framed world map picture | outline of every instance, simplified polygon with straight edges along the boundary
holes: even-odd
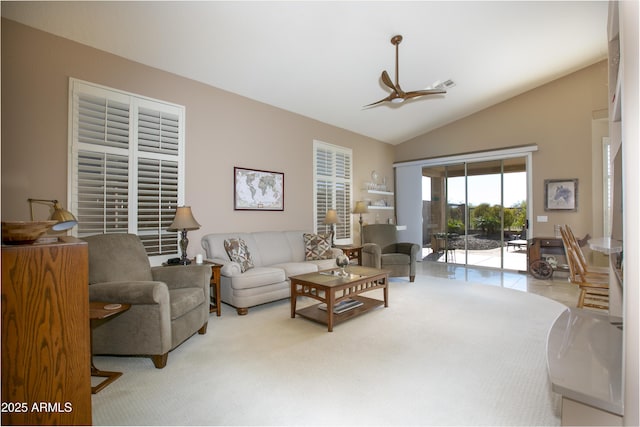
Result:
[[[284,211],[284,173],[234,167],[234,210],[251,210]]]

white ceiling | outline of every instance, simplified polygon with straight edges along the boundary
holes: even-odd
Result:
[[[499,1],[495,2],[377,1],[309,1],[91,2],[2,2],[2,16],[117,55],[189,78],[391,144],[397,144],[604,59],[607,51],[606,25],[607,1]],[[451,79],[457,84],[444,96],[425,97],[396,106],[384,105],[367,109],[361,107],[388,96],[388,91],[379,80],[383,69],[395,80],[395,50],[389,39],[396,33],[405,37],[400,46],[400,83],[405,91],[424,89],[439,80]]]

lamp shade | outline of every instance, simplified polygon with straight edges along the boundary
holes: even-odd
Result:
[[[326,213],[323,223],[324,224],[336,224],[340,223],[340,221],[336,210],[332,209],[328,209]]]
[[[53,208],[54,206],[54,211],[49,219],[57,221],[57,223],[50,228],[55,231],[61,231],[70,229],[75,226],[78,222],[74,215],[70,212],[60,206],[58,202],[55,202]]]
[[[50,228],[54,231],[64,231],[70,229],[79,223],[76,218],[72,213],[61,207],[58,200],[37,199],[29,198],[28,201],[30,205],[31,217],[32,222],[34,220],[33,205],[34,203],[39,204],[49,205],[53,206],[54,211],[49,218],[58,222]]]
[[[353,211],[352,213],[357,214],[369,213],[368,212],[368,208],[365,202],[363,201],[357,201]]]
[[[183,207],[178,207],[173,221],[167,230],[171,231],[194,230],[199,229],[200,225],[195,219],[192,213],[190,206],[185,206]]]

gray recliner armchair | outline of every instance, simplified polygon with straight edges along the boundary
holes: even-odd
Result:
[[[391,277],[400,277],[409,276],[410,282],[414,282],[416,269],[416,258],[420,248],[419,244],[403,242],[397,242],[397,230],[395,225],[389,224],[372,224],[363,226],[362,230],[363,236],[363,246],[362,251],[363,261],[363,265],[371,267],[389,270]]]
[[[94,328],[92,334],[92,350],[94,354],[125,355],[147,355],[151,357],[156,368],[162,368],[166,365],[169,352],[195,333],[205,334],[209,317],[209,300],[211,268],[205,265],[151,267],[143,245],[137,235],[120,233],[96,235],[83,238],[88,243],[89,261],[89,296],[91,301],[131,304],[131,308]]]

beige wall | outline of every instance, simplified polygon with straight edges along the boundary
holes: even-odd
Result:
[[[395,149],[395,158],[397,162],[525,145],[537,144],[539,150],[533,154],[533,236],[553,236],[553,224],[570,224],[577,235],[602,235],[601,214],[594,215],[594,209],[601,209],[601,168],[598,150],[592,147],[603,135],[595,135],[606,131],[606,124],[593,126],[595,132],[592,136],[592,120],[598,110],[607,109],[607,65],[604,61],[535,89],[401,144]],[[544,212],[544,179],[578,178],[578,212]],[[548,216],[548,223],[534,222],[539,214]],[[464,91],[462,85],[453,90]],[[594,186],[594,179],[599,182]]]
[[[191,205],[202,229],[191,233],[190,255],[200,251],[199,240],[204,233],[240,230],[312,229],[312,147],[314,139],[352,148],[354,155],[354,200],[368,197],[360,190],[374,169],[393,186],[392,161],[402,161],[537,143],[540,150],[533,155],[533,217],[547,215],[548,223],[534,223],[534,235],[553,235],[553,224],[569,223],[578,235],[600,235],[602,218],[597,209],[601,204],[600,164],[598,142],[607,130],[592,120],[607,106],[607,62],[599,63],[394,147],[377,141],[97,50],[2,19],[2,220],[29,219],[27,197],[67,199],[67,134],[68,78],[73,77],[186,106],[186,203]],[[233,207],[233,166],[285,172],[285,212],[234,212]],[[543,193],[544,179],[579,178],[579,207],[576,213],[544,212]],[[389,211],[377,211],[381,222],[393,214]],[[371,212],[363,219],[374,223],[376,214]],[[354,231],[356,242],[359,238],[356,225]]]
[[[189,256],[201,251],[200,237],[209,232],[303,229],[313,229],[312,170],[313,139],[353,148],[355,200],[365,198],[360,189],[374,170],[387,177],[393,187],[393,146],[239,96],[97,50],[3,19],[2,32],[2,220],[29,220],[28,198],[60,199],[66,207],[67,195],[67,153],[68,79],[72,77],[186,106],[186,204],[190,205],[202,228],[190,233]],[[233,166],[285,172],[285,212],[237,212],[233,210]],[[358,234],[356,217],[354,231]]]

